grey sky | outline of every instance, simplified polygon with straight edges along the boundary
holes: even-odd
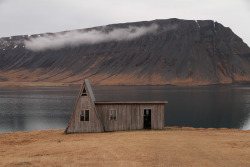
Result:
[[[250,0],[125,0],[93,0],[89,1],[83,0],[0,0],[0,37],[50,32],[57,32],[67,30],[80,29],[90,27],[116,23],[130,22],[160,19],[174,18],[196,20],[203,20],[207,19],[217,21],[230,28],[250,46]]]

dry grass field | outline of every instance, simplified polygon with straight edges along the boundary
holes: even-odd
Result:
[[[22,166],[77,166],[121,166],[128,167],[147,166],[151,167],[158,166],[174,166],[201,167],[212,166],[229,167],[250,166],[250,131],[233,130],[225,129],[210,129],[178,128],[173,127],[162,130],[136,131],[105,133],[71,134],[65,135],[62,130],[35,131],[10,133],[0,134],[0,167],[9,166],[17,167]]]

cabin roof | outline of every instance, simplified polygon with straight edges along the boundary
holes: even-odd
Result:
[[[166,104],[169,102],[167,101],[95,101],[95,104]]]
[[[84,81],[89,93],[89,95],[93,102],[95,102],[95,100],[96,102],[95,97],[90,84],[88,79],[84,79]]]
[[[167,101],[96,101],[95,97],[90,84],[88,79],[84,79],[84,81],[86,88],[88,91],[90,97],[94,104],[166,104],[169,102]]]

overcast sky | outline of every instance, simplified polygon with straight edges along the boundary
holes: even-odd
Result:
[[[250,0],[87,0],[6,0],[0,0],[0,37],[4,37],[18,35],[26,35],[38,33],[53,32],[57,32],[67,30],[79,29],[116,23],[132,22],[139,21],[147,21],[157,19],[163,19],[174,18],[196,20],[206,20],[204,19],[214,20],[223,24],[224,26],[229,27],[250,46]]]

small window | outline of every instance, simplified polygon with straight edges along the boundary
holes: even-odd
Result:
[[[86,89],[84,87],[84,89],[81,96],[87,96]]]
[[[89,121],[89,110],[85,110],[85,121]]]
[[[85,119],[85,114],[84,110],[82,111],[81,112],[80,117],[80,121],[84,121],[85,120],[84,117]]]
[[[117,120],[117,111],[115,110],[110,110],[109,113],[110,115],[109,119],[112,120]]]
[[[80,114],[80,121],[89,121],[89,110],[82,110]]]

